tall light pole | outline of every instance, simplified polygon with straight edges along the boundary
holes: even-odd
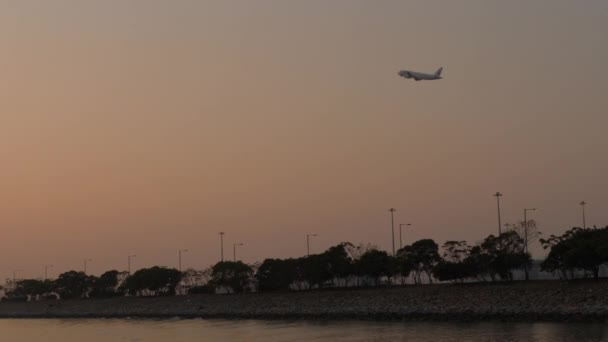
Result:
[[[128,255],[128,275],[131,275],[131,259],[137,256],[133,254],[134,255]]]
[[[526,208],[528,209],[524,209],[524,252],[527,253],[528,253],[528,227],[527,212],[530,211],[534,211],[537,209],[535,208]]]
[[[391,223],[392,241],[392,247],[393,257],[395,254],[395,243],[394,224],[394,213],[396,210],[395,208],[391,208],[388,210],[391,214]]]
[[[527,212],[530,211],[534,211],[537,209],[535,208],[528,208],[524,209],[524,253],[528,253],[528,227]],[[525,274],[525,280],[529,280],[528,265],[526,264],[524,268]]]
[[[225,261],[224,260],[223,243],[223,238],[225,234],[224,232],[219,232],[221,245],[221,262]]]
[[[495,192],[497,193],[492,196],[495,196],[497,200],[497,204],[498,222],[498,229],[499,237],[501,234],[501,225],[502,227],[501,220],[501,214],[500,201],[500,197],[502,197],[504,195],[499,192]]]
[[[44,270],[44,280],[46,281],[48,278],[48,269],[54,267],[53,265],[45,265]]]
[[[233,246],[233,261],[235,262],[237,261],[236,256],[236,247],[238,246],[242,246],[245,244],[243,243],[234,243]]]
[[[181,273],[182,270],[182,253],[187,252],[188,252],[188,249],[179,249],[178,254],[178,268]]]
[[[583,228],[586,229],[586,222],[585,211],[585,207],[588,203],[584,201],[583,200],[580,204],[582,208],[582,212]]]
[[[319,235],[315,234],[307,234],[307,256],[310,256],[310,237],[316,237]]]
[[[84,272],[86,275],[87,271],[87,263],[93,260],[90,258],[85,258],[84,261]]]
[[[19,270],[13,270],[13,289],[16,289],[16,278],[17,272],[21,272],[23,270],[17,269]]]
[[[400,249],[404,248],[403,247],[402,240],[402,227],[405,226],[409,226],[413,225],[410,223],[406,223],[408,224],[399,224],[399,233]]]

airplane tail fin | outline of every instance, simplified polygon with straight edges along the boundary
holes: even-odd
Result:
[[[436,76],[440,76],[442,72],[443,68],[444,67],[440,67],[434,74]]]

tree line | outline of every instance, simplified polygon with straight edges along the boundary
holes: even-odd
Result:
[[[277,259],[267,259],[260,263],[250,265],[239,261],[228,261],[220,262],[205,270],[188,269],[183,272],[170,268],[157,266],[141,269],[131,274],[114,270],[106,272],[99,276],[88,275],[83,272],[71,271],[63,273],[53,280],[27,279],[6,282],[4,300],[33,300],[49,298],[103,298],[121,296],[167,296],[179,294],[259,292],[276,291],[311,290],[329,288],[370,287],[399,285],[409,282],[415,284],[431,283],[435,281],[451,283],[512,281],[515,270],[527,271],[532,263],[531,255],[526,252],[526,241],[519,229],[512,229],[497,236],[491,235],[473,246],[464,241],[447,241],[441,247],[431,239],[419,240],[398,250],[394,256],[369,244],[354,245],[347,242],[333,246],[322,253],[299,258]],[[541,265],[541,270],[557,274],[560,279],[568,280],[580,277],[599,278],[600,266],[608,264],[608,228],[574,228],[560,235],[538,240],[549,253]]]

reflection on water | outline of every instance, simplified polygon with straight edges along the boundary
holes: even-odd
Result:
[[[358,322],[315,322],[211,320],[142,320],[68,319],[70,320],[0,320],[0,341],[12,342],[51,341],[71,342],[128,341],[168,341],[172,342],[191,341],[421,341],[455,341],[459,342],[470,341],[608,341],[608,326],[600,324],[533,323],[503,323],[495,322],[473,323],[440,323]]]

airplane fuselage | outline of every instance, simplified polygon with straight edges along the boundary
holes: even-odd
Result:
[[[441,69],[439,69],[435,74],[431,74],[416,72],[405,70],[403,70],[399,71],[398,75],[405,78],[409,79],[413,79],[417,81],[424,80],[435,80],[442,79],[441,75]]]

